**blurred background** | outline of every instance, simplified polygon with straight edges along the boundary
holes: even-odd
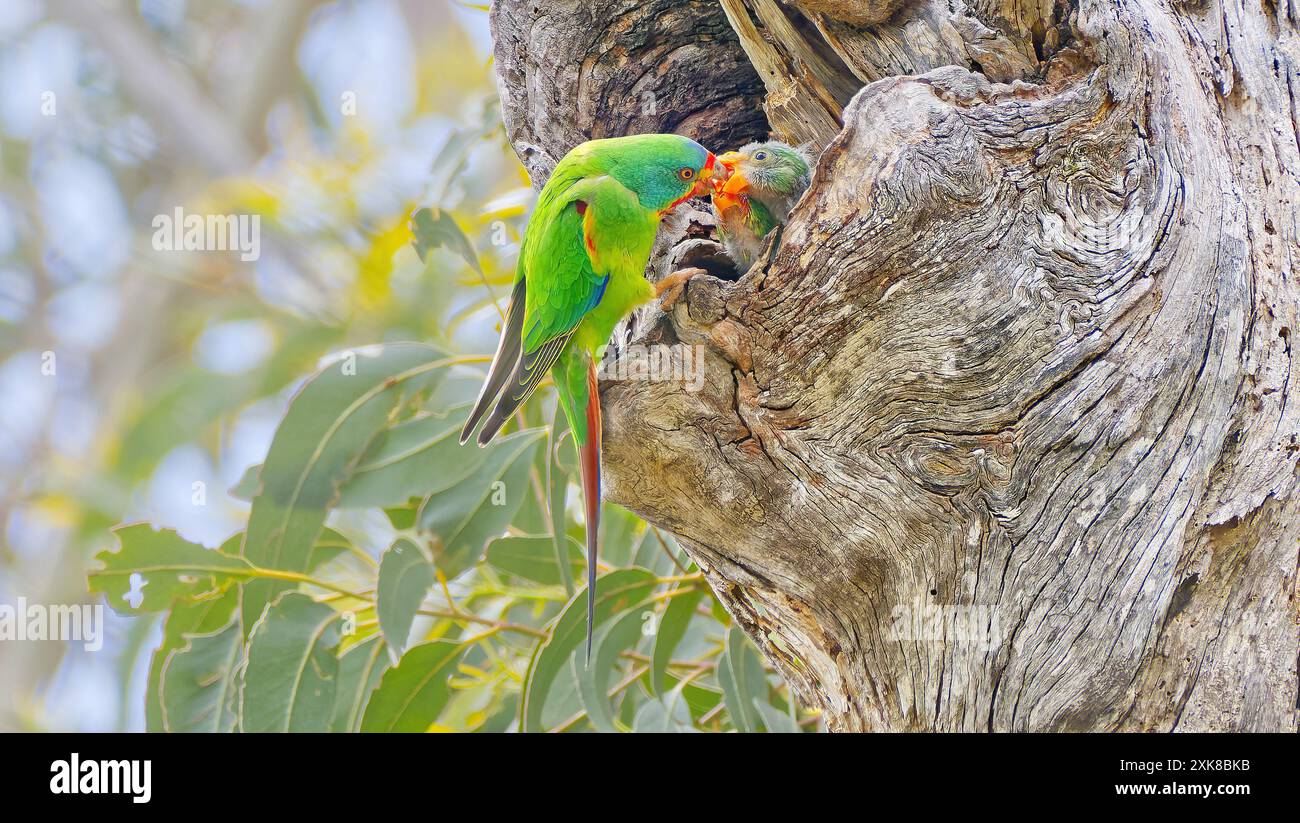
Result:
[[[326,352],[382,340],[449,340],[465,351],[490,351],[496,339],[494,293],[460,258],[438,251],[425,266],[409,246],[408,217],[418,204],[447,208],[472,241],[497,298],[505,296],[532,190],[502,134],[492,76],[486,6],[442,0],[3,0],[0,17],[0,602],[90,603],[85,576],[92,554],[112,546],[111,525],[139,519],[171,527],[192,541],[214,547],[244,525],[249,504],[227,494],[247,468],[260,462],[291,394]],[[106,649],[88,654],[78,643],[0,642],[0,730],[141,730],[150,651],[159,643],[161,617],[126,618],[106,609]],[[244,263],[236,252],[155,251],[153,220],[180,207],[189,213],[261,215],[261,257]]]

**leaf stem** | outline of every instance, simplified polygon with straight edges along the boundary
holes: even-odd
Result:
[[[644,666],[635,669],[625,678],[608,691],[607,697],[613,698],[639,680],[649,670],[649,666]],[[552,730],[554,733],[564,732],[588,716],[587,710],[582,710],[568,719]]]
[[[314,586],[331,591],[343,596],[368,602],[375,602],[374,596],[344,588],[329,582],[317,579],[302,573],[260,568],[255,566],[243,572],[245,576],[280,580]],[[550,636],[548,632],[519,624],[496,620],[454,610],[418,609],[417,614],[488,626],[495,629],[526,634],[545,639]]]
[[[491,627],[495,629],[520,633],[542,638],[549,638],[549,632],[518,624],[495,620],[463,612],[433,609],[419,609],[416,613],[421,615],[472,623]]]
[[[704,579],[702,571],[689,574],[656,578],[656,584],[678,583],[699,581]]]
[[[649,525],[663,551],[677,568],[684,574],[690,574],[689,570],[681,564],[679,560],[671,550],[658,527]]]

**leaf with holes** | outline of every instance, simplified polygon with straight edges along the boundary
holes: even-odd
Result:
[[[156,732],[164,731],[161,696],[163,667],[170,655],[187,644],[187,635],[211,634],[218,631],[230,621],[238,603],[238,589],[232,586],[219,596],[196,600],[178,599],[173,605],[164,622],[161,642],[152,655],[146,688],[145,722],[147,731]]]
[[[104,593],[110,606],[120,613],[129,615],[164,610],[180,597],[197,598],[216,595],[232,581],[246,579],[252,570],[246,561],[186,540],[171,528],[157,531],[147,524],[132,524],[114,529],[120,547],[115,551],[105,550],[94,557],[102,565],[88,573],[89,591]]]

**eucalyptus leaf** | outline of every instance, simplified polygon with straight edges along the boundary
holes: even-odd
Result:
[[[551,527],[552,561],[567,594],[572,595],[574,588],[574,573],[567,561],[569,541],[566,534],[567,517],[566,512],[570,470],[567,464],[561,462],[559,451],[564,445],[564,434],[569,431],[568,420],[561,403],[556,402],[548,440],[547,461],[548,517]]]
[[[647,616],[653,619],[653,602],[647,601],[638,607],[621,614],[608,625],[593,642],[592,662],[584,671],[578,671],[579,687],[589,719],[597,730],[607,732],[619,731],[614,721],[614,711],[608,693],[613,675],[622,653],[633,648],[642,637],[642,632]]]
[[[466,405],[455,407],[444,413],[419,416],[388,429],[379,436],[343,486],[337,508],[387,507],[401,505],[413,497],[422,497],[452,488],[474,472],[485,460],[487,452],[481,449],[461,447],[459,433],[470,408]]]
[[[586,608],[586,590],[584,586],[576,592],[554,623],[550,637],[537,647],[530,662],[523,686],[523,703],[521,709],[521,727],[523,731],[542,731],[541,719],[551,688],[570,657],[585,642],[587,617]],[[656,577],[646,570],[630,568],[607,573],[598,579],[594,621],[597,628],[613,617],[640,605],[656,587]]]
[[[242,637],[232,607],[229,620],[225,627],[210,633],[189,634],[185,636],[185,645],[170,652],[161,669],[159,694],[163,729],[170,732],[231,732],[238,725],[238,668],[243,652]]]
[[[381,635],[374,634],[349,647],[340,657],[338,678],[333,715],[330,727],[334,732],[354,732],[359,731],[364,709],[372,693],[378,686],[383,675],[389,669],[389,653]]]
[[[677,673],[670,670],[667,676],[670,686],[669,691],[680,688],[694,722],[698,723],[701,719],[713,712],[723,700],[723,695],[719,688],[713,687],[702,682],[700,678],[689,679],[685,676],[679,677]]]
[[[312,549],[329,510],[336,503],[343,483],[351,476],[356,464],[405,398],[428,389],[445,373],[443,351],[423,344],[397,343],[348,351],[311,377],[291,402],[275,434],[260,473],[261,489],[253,501],[241,555],[259,567],[303,573],[307,569]],[[245,586],[241,602],[241,618],[246,636],[269,602],[293,584],[275,580],[256,580]]]
[[[385,672],[378,687],[371,696],[366,707],[361,727],[362,732],[425,732],[435,721],[450,697],[450,676],[464,651],[464,647],[456,642],[439,640],[415,646],[408,650],[397,665]]]
[[[651,682],[654,694],[663,695],[667,687],[667,670],[673,654],[684,637],[698,605],[704,594],[703,587],[693,586],[671,598],[658,624],[652,653]]]
[[[545,437],[545,429],[526,430],[499,438],[487,447],[488,455],[477,471],[454,487],[431,496],[424,501],[417,516],[417,525],[421,531],[433,533],[439,541],[434,558],[436,564],[450,580],[478,562],[490,540],[504,533],[522,504],[525,495],[531,493],[529,474],[534,450]]]
[[[754,706],[769,733],[799,733],[800,731],[794,719],[786,712],[779,709],[762,698],[754,698]]]
[[[231,586],[218,594],[191,599],[184,596],[175,600],[163,623],[162,639],[152,655],[146,684],[145,713],[146,732],[164,732],[160,692],[162,668],[169,654],[186,644],[185,634],[204,634],[214,632],[226,625],[238,603],[239,587]],[[218,548],[223,554],[232,555],[237,552],[243,533],[236,533]]]
[[[643,521],[623,507],[606,501],[602,506],[601,519],[601,537],[600,548],[603,560],[613,567],[622,567],[632,565],[635,549],[640,541],[640,533],[644,526]]]
[[[660,697],[651,697],[638,708],[634,723],[634,731],[642,733],[686,733],[699,732],[694,726],[689,705],[684,695],[685,680]]]
[[[174,603],[163,624],[162,638],[159,645],[152,655],[146,688],[146,709],[145,714],[146,730],[152,732],[165,731],[162,707],[162,685],[163,667],[172,653],[184,647],[188,642],[188,635],[210,634],[218,631],[230,621],[238,602],[238,589],[232,586],[220,595],[199,600],[179,599]]]
[[[270,605],[251,633],[241,699],[242,730],[248,732],[329,731],[334,711],[335,695],[338,676],[341,614],[299,592],[286,592]]]
[[[130,615],[166,609],[179,597],[197,598],[216,594],[232,581],[246,579],[252,570],[247,561],[186,540],[172,529],[154,530],[149,524],[131,524],[113,530],[120,546],[117,551],[106,550],[94,556],[101,566],[88,572],[89,591],[104,593],[110,606],[120,613]]]
[[[485,558],[487,563],[500,571],[543,585],[560,585],[565,578],[556,562],[552,536],[507,536],[495,539],[489,543]],[[570,580],[575,573],[586,567],[581,547],[575,540],[566,536],[564,542],[568,557],[567,569]]]
[[[424,207],[416,210],[411,216],[411,229],[413,237],[413,245],[421,261],[425,261],[428,254],[432,249],[444,247],[461,257],[478,272],[483,273],[477,254],[469,240],[451,214],[441,209]]]
[[[383,555],[378,574],[376,609],[380,628],[394,663],[400,658],[405,648],[416,613],[435,580],[434,568],[416,543],[407,538],[398,538]]]
[[[756,699],[766,701],[767,687],[766,677],[757,653],[744,634],[738,627],[732,627],[727,634],[724,651],[719,661],[717,677],[722,689],[729,717],[738,731],[749,733],[762,731],[762,718],[755,706]]]
[[[636,547],[632,560],[633,564],[663,574],[680,574],[682,570],[691,568],[691,562],[680,549],[673,536],[648,525],[642,533]]]
[[[323,529],[313,545],[307,564],[307,571],[314,571],[334,559],[350,551],[351,547],[350,541],[341,533],[328,527]]]

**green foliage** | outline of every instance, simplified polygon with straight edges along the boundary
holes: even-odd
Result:
[[[240,709],[240,725],[243,731],[328,731],[332,719],[338,678],[341,614],[329,606],[299,592],[286,592],[268,605],[254,626],[249,638]]]
[[[581,545],[571,537],[561,535],[561,545],[565,547],[568,562],[563,564],[557,563],[554,548],[555,541],[549,536],[510,535],[495,539],[487,547],[486,563],[500,571],[534,583],[545,585],[561,585],[566,578],[565,570],[567,566],[567,578],[570,582],[586,566]]]
[[[684,587],[680,595],[670,600],[660,621],[653,645],[653,650],[650,682],[654,694],[662,696],[667,688],[668,667],[679,645],[685,637],[705,591],[704,585]]]
[[[444,247],[458,255],[478,272],[482,272],[477,254],[462,230],[451,215],[440,209],[421,208],[415,211],[412,216],[411,226],[414,246],[420,259],[424,261],[432,250]]]
[[[769,702],[770,685],[758,653],[739,628],[733,626],[727,633],[724,652],[719,662],[718,677],[728,711],[737,729],[744,732],[769,731],[773,732],[798,731],[792,720],[775,709]]]
[[[359,732],[364,712],[374,691],[389,668],[389,656],[386,646],[379,634],[373,634],[348,647],[340,657],[338,686],[336,690],[334,710],[330,728],[334,732]]]
[[[361,726],[362,732],[424,732],[435,722],[451,696],[450,674],[466,649],[464,645],[451,641],[438,640],[412,648],[397,666],[386,671],[378,688],[369,699]]]
[[[379,568],[376,607],[380,630],[395,660],[399,659],[406,646],[411,627],[421,603],[435,580],[434,567],[410,538],[401,537],[384,554]]]
[[[465,361],[428,346],[393,344],[367,349],[350,372],[333,363],[311,377],[290,404],[263,465],[240,483],[253,497],[248,529],[216,549],[203,548],[170,530],[135,524],[116,529],[120,549],[101,553],[89,583],[123,613],[167,611],[162,641],[153,656],[147,708],[149,728],[173,731],[423,731],[431,729],[797,731],[781,686],[740,631],[718,623],[708,588],[672,540],[620,508],[607,506],[593,654],[587,662],[585,589],[565,590],[585,570],[569,439],[550,448],[542,410],[529,407],[515,429],[487,447],[448,445],[465,407],[435,388]],[[351,538],[343,514],[359,509],[379,513],[393,535],[379,559]],[[549,535],[525,532],[555,517],[558,525]],[[575,505],[550,505],[555,493]]]
[[[185,646],[173,651],[164,663],[159,682],[162,729],[179,732],[229,732],[237,729],[239,720],[237,667],[242,653],[238,623],[232,619],[222,628],[209,633],[197,632],[185,635]]]
[[[338,499],[341,486],[351,475],[362,456],[402,403],[412,394],[430,389],[443,374],[439,350],[419,344],[397,344],[349,352],[317,373],[296,396],[274,438],[260,474],[260,487],[253,500],[241,555],[260,566],[297,572],[306,570],[312,546],[323,527],[326,514]],[[290,585],[282,580],[260,579],[249,582],[241,599],[241,619],[246,637],[268,602]]]
[[[545,436],[543,429],[530,429],[499,438],[493,442],[487,458],[476,472],[456,486],[430,495],[419,508],[416,520],[418,530],[434,535],[437,539],[435,562],[448,578],[457,576],[478,562],[489,540],[505,532],[529,495],[533,452]]]
[[[252,568],[245,560],[186,541],[171,529],[156,531],[146,524],[132,524],[114,530],[120,545],[119,551],[105,551],[96,556],[102,567],[90,572],[89,587],[92,592],[104,592],[110,606],[126,615],[167,609],[179,597],[195,600],[211,597],[234,578],[246,576]]]

